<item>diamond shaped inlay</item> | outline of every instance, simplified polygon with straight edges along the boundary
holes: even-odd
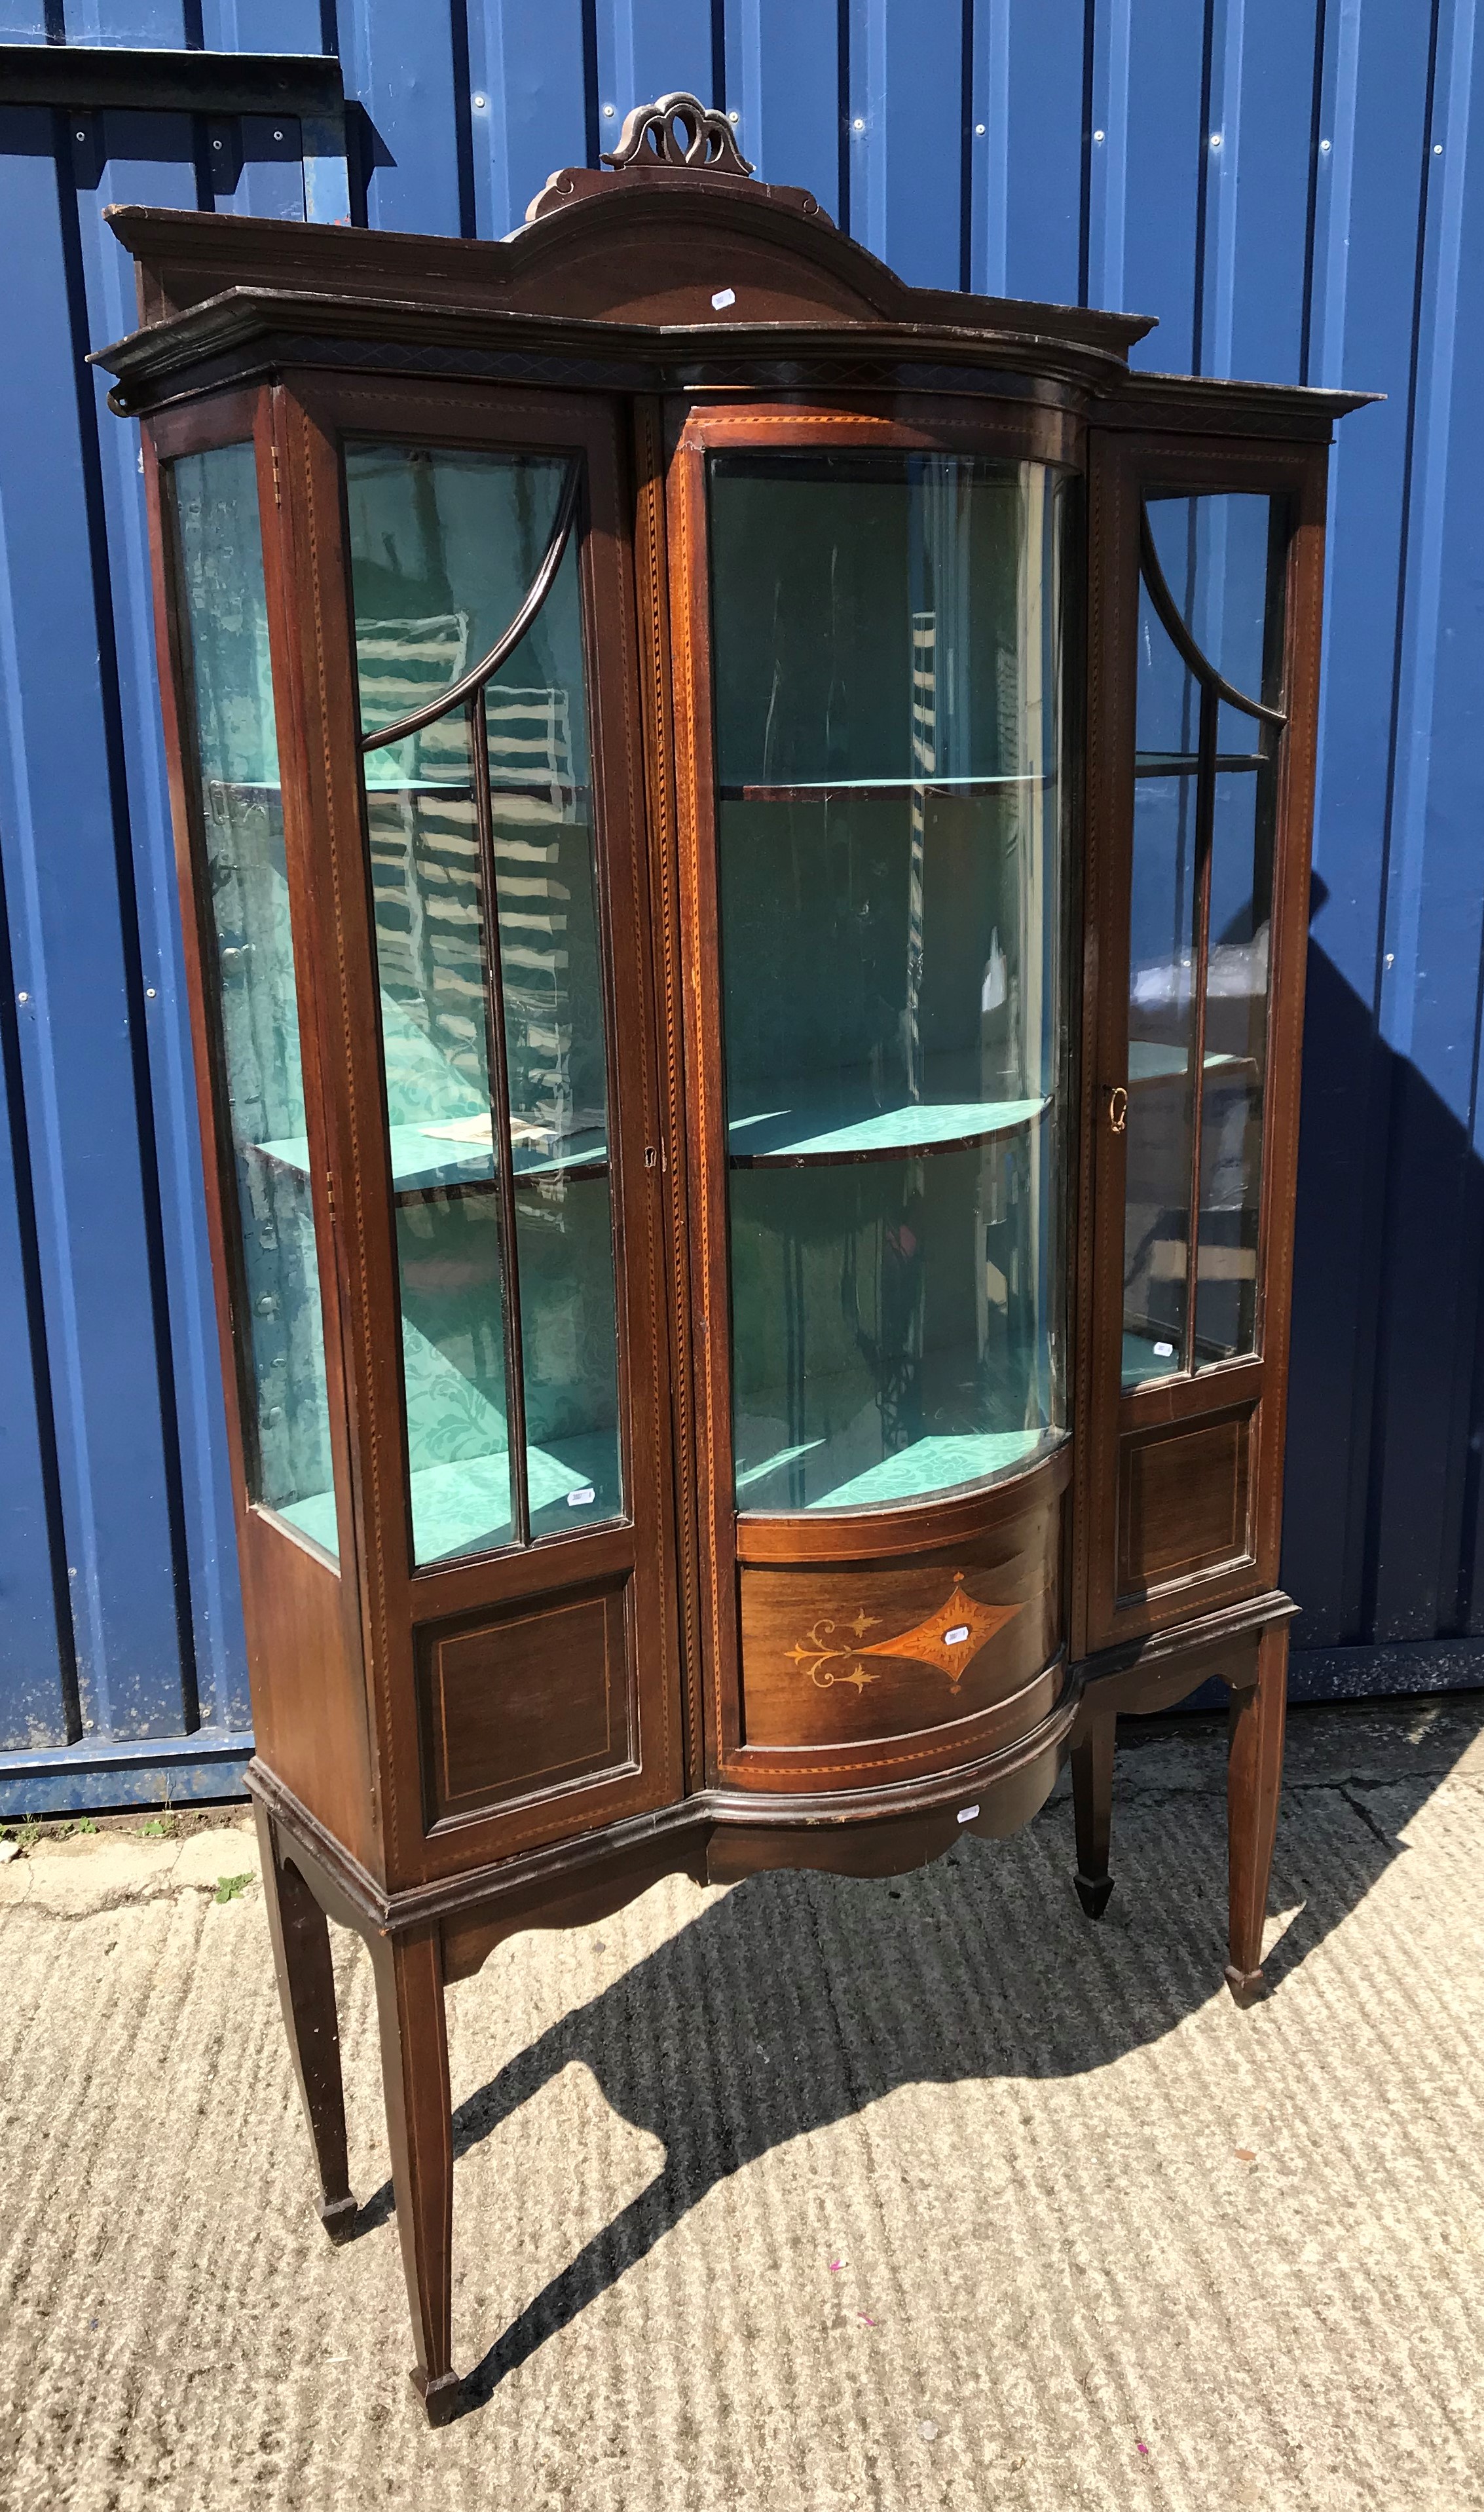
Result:
[[[862,1634],[880,1623],[861,1610],[843,1626],[822,1617],[785,1655],[821,1689],[844,1682],[860,1690],[877,1676],[860,1662],[872,1658],[914,1661],[945,1674],[954,1686],[984,1645],[1023,1610],[1019,1604],[999,1606],[986,1604],[967,1593],[962,1570],[955,1571],[953,1589],[941,1608],[909,1629],[887,1639],[867,1643]],[[835,1637],[838,1631],[854,1635],[848,1643]]]

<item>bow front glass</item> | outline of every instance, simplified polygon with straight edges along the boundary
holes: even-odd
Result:
[[[952,454],[830,452],[712,455],[709,493],[730,1248],[733,1421],[737,1507],[763,1512],[881,1507],[1022,1470],[1065,1435],[1062,645],[1065,487],[1047,466]]]

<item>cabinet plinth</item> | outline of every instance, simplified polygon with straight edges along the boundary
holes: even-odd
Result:
[[[1108,1902],[1114,1724],[1222,1677],[1232,1690],[1230,1987],[1256,1995],[1281,1753],[1287,1616],[1277,1563],[1326,445],[1352,397],[1133,373],[1140,319],[909,289],[835,229],[807,196],[750,182],[722,125],[708,167],[677,164],[661,113],[611,173],[556,177],[517,238],[479,246],[157,211],[108,213],[139,274],[140,330],[98,356],[144,435],[164,706],[257,1741],[254,1767],[276,1964],[332,2238],[353,2222],[326,1919],[371,1946],[418,2396],[435,2423],[460,2405],[450,2354],[452,2160],[443,1991],[517,1929],[583,1924],[675,1870],[721,1882],[780,1865],[884,1876],[1030,1822],[1072,1756],[1083,1907]]]

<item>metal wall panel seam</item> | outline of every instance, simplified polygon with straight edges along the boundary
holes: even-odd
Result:
[[[90,1491],[118,1637],[110,1677],[112,1720],[145,1733],[194,1726],[198,1713],[176,1401],[142,975],[139,963],[136,867],[132,848],[112,592],[106,540],[103,451],[98,440],[94,380],[83,363],[87,339],[87,278],[73,170],[77,151],[66,116],[59,116],[56,163],[82,507],[90,569],[101,778],[111,882],[103,892],[114,904],[122,1035],[116,1071],[100,1074],[117,1094],[116,1121],[128,1191],[130,1227],[118,1245],[103,1242],[102,1190],[76,1200],[69,1255],[81,1268],[95,1354],[96,1394],[102,1395],[98,1333],[120,1300],[126,1341],[130,1302],[148,1330],[137,1334],[133,1384],[114,1377],[112,1405],[102,1405],[104,1441],[95,1454],[98,1479]],[[135,138],[163,136],[166,162],[184,164],[187,193],[194,183],[192,140],[176,137],[181,117],[100,116],[104,128],[117,122]],[[157,1545],[163,1586],[151,1619],[149,1553]],[[58,922],[56,945],[70,962],[67,929]],[[77,1165],[99,1155],[73,1138]],[[175,1646],[170,1646],[162,1612],[167,1592]],[[135,1555],[141,1535],[146,1549],[143,1567]],[[89,1240],[97,1235],[101,1262],[93,1258]]]
[[[1127,103],[1122,135],[1109,122],[1106,144],[1122,149],[1122,260],[1120,295],[1124,307],[1157,317],[1161,329],[1133,347],[1131,362],[1145,368],[1174,372],[1190,362],[1191,336],[1196,325],[1198,212],[1205,150],[1202,112],[1206,59],[1205,12],[1185,6],[1183,0],[1142,0],[1129,14]]]
[[[1346,307],[1348,282],[1351,193],[1354,179],[1361,0],[1339,0],[1338,8],[1321,0],[1318,16],[1319,53],[1315,74],[1315,164],[1306,275],[1306,323],[1300,380],[1323,388],[1338,388],[1344,366]],[[1328,746],[1326,734],[1331,698],[1329,664],[1333,615],[1335,540],[1332,533],[1326,537],[1319,722],[1316,749],[1312,854],[1318,870]],[[1330,456],[1330,495],[1333,504],[1347,443],[1344,428]]]
[[[1394,635],[1377,627],[1367,644],[1377,572],[1388,568],[1392,627],[1399,570],[1382,521],[1368,515],[1366,591],[1373,597],[1369,615],[1336,575],[1342,553],[1347,579],[1355,566],[1347,519],[1351,506],[1378,500],[1378,468],[1389,440],[1398,438],[1405,467],[1404,411],[1395,403],[1341,429],[1330,460],[1331,530],[1325,542],[1324,659],[1321,672],[1289,1418],[1290,1468],[1285,1482],[1284,1577],[1291,1577],[1305,1613],[1302,1630],[1321,1642],[1349,1641],[1358,1632],[1365,1550],[1368,1438],[1375,1396],[1375,1342],[1380,1309],[1380,1233],[1360,1197],[1359,1171],[1377,1160],[1376,1127],[1362,1119],[1368,1095],[1375,1090],[1376,1046],[1369,996],[1379,920],[1379,894],[1367,922],[1355,856],[1365,850],[1362,810],[1385,817],[1386,731],[1381,732],[1380,769],[1366,773],[1366,746],[1389,717]],[[1326,11],[1319,98],[1320,150],[1310,271],[1309,381],[1336,386],[1350,370],[1350,244],[1360,144],[1362,95],[1369,97],[1380,11],[1363,20],[1361,0],[1341,0]],[[1385,680],[1380,710],[1366,686],[1367,665]],[[1343,1141],[1344,1121],[1358,1095],[1363,1115]],[[1395,113],[1407,113],[1406,96],[1388,81]],[[1373,379],[1390,388],[1394,378],[1379,362]],[[1337,644],[1355,665],[1335,664]],[[1333,758],[1344,762],[1338,781],[1329,775]]]
[[[137,425],[123,425],[105,411],[103,377],[91,372],[98,453],[103,484],[101,563],[112,603],[125,790],[134,850],[139,952],[147,976],[142,1008],[154,1123],[154,1160],[165,1282],[165,1334],[174,1364],[184,1560],[181,1585],[189,1600],[199,1716],[240,1724],[246,1714],[246,1658],[235,1574],[235,1532],[201,1173],[192,1049],[182,977],[174,844],[156,681],[152,592]],[[179,159],[133,162],[106,159],[77,197],[91,339],[114,338],[134,320],[132,264],[98,215],[101,198],[151,196],[163,206],[194,206],[192,169]],[[138,142],[140,117],[130,117],[127,135]],[[104,142],[121,117],[103,116]]]
[[[1446,63],[1448,103],[1429,122],[1428,144],[1439,165],[1425,195],[1424,233],[1426,245],[1425,349],[1420,359],[1411,461],[1412,485],[1406,594],[1401,650],[1399,726],[1386,923],[1386,952],[1380,979],[1378,1010],[1383,1034],[1399,1054],[1411,1056],[1419,978],[1419,935],[1425,861],[1448,471],[1453,416],[1453,372],[1462,272],[1460,251],[1469,138],[1467,108],[1475,31],[1475,0],[1455,0]],[[1434,1086],[1446,1086],[1442,1075],[1433,1075]]]
[[[1310,300],[1317,294],[1323,306],[1317,334],[1310,323],[1303,381],[1335,388],[1343,369],[1348,291],[1351,200],[1355,175],[1356,131],[1363,0],[1341,0],[1320,12],[1325,63],[1320,79],[1318,146],[1323,160],[1315,189],[1314,243],[1310,257]],[[1343,454],[1346,437],[1342,428],[1331,459],[1332,471]],[[1327,548],[1326,617],[1330,568],[1333,546]],[[1333,51],[1330,45],[1330,24],[1334,26]]]
[[[724,76],[724,60],[716,59],[710,0],[596,0],[595,18],[600,114],[600,149],[611,150],[626,115],[635,105],[650,101],[662,94],[683,89],[697,95],[704,103],[724,101],[715,91]]]
[[[1087,0],[1095,27],[1091,146],[1088,175],[1087,302],[1105,310],[1122,310],[1126,294],[1124,275],[1133,0]]]
[[[962,248],[962,152],[963,8],[969,0],[919,0],[908,19],[885,0],[852,0],[850,42],[852,165],[850,178],[850,233],[912,283],[952,289],[959,283]],[[924,182],[923,168],[933,168],[937,179]]]
[[[984,175],[984,155],[1002,165],[1004,185],[1004,289],[1009,295],[1057,302],[1078,301],[1084,286],[1085,187],[1087,179],[1088,0],[994,0],[1003,11],[1006,44],[1004,98],[997,129],[992,118],[983,137],[972,137],[975,165],[959,171],[965,216],[970,215],[971,175]],[[964,117],[974,108],[969,76],[983,44],[986,30],[971,2],[965,13],[965,36],[973,32],[973,47],[965,56]]]
[[[40,1264],[30,1185],[30,1161],[3,872],[0,868],[0,1098],[3,1102],[5,1161],[0,1167],[0,1276],[12,1329],[0,1346],[0,1490],[3,1494],[0,1556],[0,1736],[17,1744],[60,1730],[70,1744],[84,1733],[65,1566],[60,1483],[56,1449]]]
[[[511,232],[524,216],[525,202],[516,207],[510,107],[506,86],[504,32],[506,10],[499,0],[469,0],[467,11],[467,56],[470,90],[471,168],[476,234],[497,239]]]
[[[731,0],[723,15],[724,76],[715,100],[734,114],[742,154],[756,165],[761,180],[805,186],[838,223],[844,223],[840,191],[840,154],[846,118],[840,83],[840,0]]]
[[[1431,1095],[1412,1063],[1437,625],[1463,197],[1461,162],[1451,188],[1435,128],[1448,120],[1461,39],[1471,59],[1473,0],[1465,0],[1451,18],[1433,8],[1418,235],[1418,279],[1408,399],[1407,464],[1402,512],[1402,544],[1376,997],[1377,1033],[1387,1049],[1388,1119],[1382,1182],[1382,1263],[1367,1484],[1361,1627],[1372,1639],[1415,1639],[1437,1621],[1441,1518],[1446,1472],[1426,1439],[1426,1391],[1416,1379],[1408,1322],[1396,1315],[1406,1274],[1425,1263],[1430,1334],[1424,1355],[1435,1354],[1442,1324],[1451,1354],[1459,1325],[1457,1276],[1439,1262],[1438,1227],[1442,1217],[1427,1156],[1438,1148]],[[1425,1259],[1408,1245],[1420,1216],[1414,1208],[1424,1179],[1432,1179]],[[1420,1506],[1432,1535],[1425,1566],[1406,1535]]]
[[[59,1097],[52,1060],[40,1043],[48,1028],[49,991],[36,877],[36,833],[24,766],[26,749],[8,525],[9,491],[0,480],[0,687],[3,691],[4,777],[10,807],[2,816],[10,824],[19,882],[8,872],[6,889],[12,927],[14,974],[27,981],[17,988],[18,1035],[25,1099],[39,1102],[41,1159],[36,1159],[36,1128],[27,1123],[33,1194],[39,1170],[46,1179],[52,1245],[67,1238],[67,1191],[59,1156],[60,1130]],[[79,1558],[65,1561],[80,1695],[84,1684],[83,1651],[77,1647],[78,1601],[74,1590],[80,1583],[88,1630],[85,1719],[106,1730],[111,1723],[96,1542],[91,1515],[85,1507],[68,1512],[64,1505],[63,1550]],[[43,1297],[54,1406],[59,1355],[64,1396],[70,1416],[70,1482],[74,1496],[87,1490],[89,1479],[87,1416],[80,1400],[76,1303],[69,1267],[54,1259]]]
[[[337,7],[338,45],[347,93],[359,99],[365,115],[361,127],[366,162],[362,168],[368,224],[379,228],[454,235],[460,233],[461,206],[456,126],[454,52],[449,12],[454,0],[346,0]]]
[[[1387,1276],[1386,1204],[1394,1092],[1391,1064],[1376,1024],[1376,994],[1382,954],[1413,416],[1425,274],[1419,241],[1428,177],[1435,24],[1408,0],[1368,0],[1335,21],[1333,152],[1347,171],[1328,227],[1321,224],[1315,264],[1327,273],[1323,379],[1362,375],[1391,398],[1341,429],[1332,466],[1326,682],[1322,692],[1320,783],[1300,1187],[1286,1573],[1308,1610],[1304,1635],[1326,1641],[1355,1641],[1369,1629],[1376,1593],[1373,1451],[1384,1420],[1382,1337]]]
[[[552,171],[566,163],[586,163],[589,126],[596,111],[596,98],[587,93],[588,25],[583,0],[467,0],[467,27],[475,228],[484,236],[502,237],[522,225],[527,208]]]
[[[1299,0],[1277,13],[1246,0],[1243,15],[1235,160],[1223,177],[1231,228],[1230,298],[1225,371],[1251,379],[1289,383],[1299,380],[1303,364],[1315,155],[1316,81],[1322,34],[1319,0]],[[1212,131],[1224,139],[1220,157],[1228,156],[1230,105],[1226,92]],[[1230,20],[1223,55],[1230,80],[1231,48]]]
[[[1245,11],[1244,0],[1218,0],[1210,41],[1210,79],[1205,149],[1206,153],[1204,253],[1201,296],[1203,320],[1199,355],[1201,372],[1225,377],[1232,373],[1237,251]]]
[[[851,139],[849,202],[850,234],[879,257],[888,258],[886,166],[887,50],[886,37],[886,0],[851,0],[850,81],[849,108]]]
[[[971,153],[967,207],[970,231],[970,286],[980,293],[1000,295],[1007,293],[1007,274],[1010,144],[1010,0],[983,0],[982,15],[973,53],[968,103],[976,139],[983,124],[983,140]]]
[[[1324,135],[1324,119],[1328,103],[1326,66],[1329,57],[1328,26],[1331,0],[1315,0],[1309,133],[1309,167],[1302,286],[1301,335],[1297,380],[1306,384],[1309,381],[1313,332],[1313,312],[1321,177],[1325,178],[1326,202],[1332,193],[1333,138]]]
[[[1409,577],[1394,899],[1388,938],[1397,940],[1395,976],[1406,975],[1407,1051],[1396,1062],[1397,1149],[1393,1269],[1387,1282],[1388,1340],[1377,1586],[1384,1633],[1417,1637],[1457,1618],[1461,1590],[1472,1585],[1472,1540],[1464,1524],[1470,1404],[1478,1364],[1482,1190],[1471,1135],[1474,1090],[1471,1013],[1478,990],[1481,942],[1478,827],[1484,801],[1478,760],[1484,540],[1464,418],[1477,404],[1484,359],[1478,289],[1468,287],[1484,239],[1484,191],[1476,135],[1484,103],[1484,49],[1476,43],[1476,0],[1467,0],[1443,20],[1431,144],[1436,231],[1429,239],[1429,322],[1420,362],[1414,569]],[[1427,1334],[1408,1330],[1426,1304]]]
[[[200,40],[207,51],[298,54],[307,55],[333,49],[325,42],[326,29],[320,0],[200,0]]]

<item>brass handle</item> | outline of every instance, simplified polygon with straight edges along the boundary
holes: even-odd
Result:
[[[1125,1132],[1128,1105],[1128,1092],[1124,1086],[1118,1085],[1110,1090],[1108,1111],[1110,1126],[1114,1135]]]

